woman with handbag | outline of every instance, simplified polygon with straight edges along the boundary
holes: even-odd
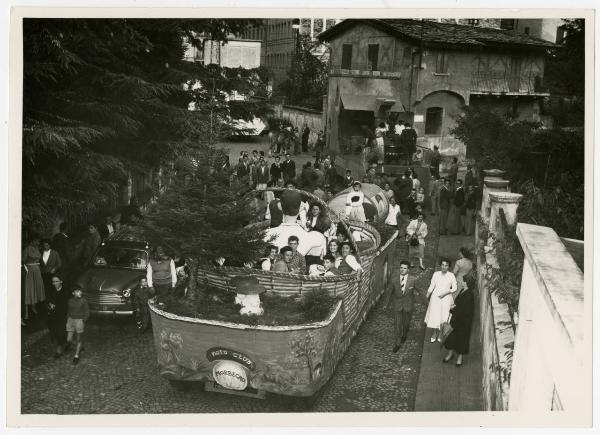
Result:
[[[409,262],[414,257],[418,257],[421,270],[425,270],[423,263],[424,256],[425,240],[428,233],[427,225],[424,221],[424,213],[418,213],[417,218],[411,221],[407,227],[406,232],[406,239],[409,249]],[[412,262],[410,266],[412,268]]]
[[[460,247],[459,252],[460,258],[456,261],[454,267],[453,272],[456,278],[458,287],[458,291],[455,295],[455,298],[465,285],[464,278],[473,268],[473,263],[470,258],[470,254],[469,250],[465,247]]]
[[[457,354],[456,366],[459,367],[463,364],[463,356],[469,353],[469,344],[474,313],[475,306],[473,288],[475,284],[474,274],[470,273],[464,276],[464,286],[456,293],[454,304],[450,311],[452,316],[450,320],[450,324],[452,330],[444,342],[444,347],[448,350],[448,354],[443,360],[444,364],[448,362]]]
[[[427,298],[429,298],[429,302],[425,318],[426,327],[433,329],[430,342],[442,341],[440,334],[440,328],[443,322],[447,322],[453,302],[452,294],[457,291],[457,283],[454,274],[449,271],[450,261],[442,258],[440,262],[441,271],[436,271],[432,276],[430,285],[427,292]]]

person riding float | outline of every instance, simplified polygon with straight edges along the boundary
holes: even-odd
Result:
[[[299,244],[297,250],[302,255],[318,256],[322,259],[326,251],[326,239],[324,235],[317,231],[308,231],[297,222],[297,218],[300,211],[300,206],[302,199],[300,192],[289,190],[285,190],[281,196],[281,204],[283,215],[283,221],[279,226],[270,228],[266,231],[264,240],[271,243],[281,249],[288,244],[288,239],[292,236],[298,237]],[[271,237],[276,237],[272,241]]]

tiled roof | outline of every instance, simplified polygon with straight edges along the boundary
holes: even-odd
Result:
[[[518,46],[534,48],[551,48],[557,46],[550,42],[527,35],[510,32],[505,30],[422,20],[406,19],[347,19],[319,35],[319,39],[325,41],[334,39],[337,34],[355,24],[362,22],[372,25],[395,35],[417,41],[422,41],[426,44],[447,44],[484,47],[513,46]]]

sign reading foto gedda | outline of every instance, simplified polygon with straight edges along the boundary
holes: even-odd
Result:
[[[224,348],[215,347],[208,350],[206,356],[209,362],[217,361],[213,368],[213,377],[216,382],[223,387],[234,390],[244,390],[248,385],[248,370],[254,370],[255,364],[253,360],[243,353]]]

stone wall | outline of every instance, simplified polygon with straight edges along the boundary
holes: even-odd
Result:
[[[322,112],[300,107],[280,104],[275,104],[273,108],[275,116],[282,119],[288,120],[293,126],[298,128],[301,135],[304,125],[308,125],[310,130],[309,145],[310,146],[316,142],[318,131],[325,131]]]
[[[504,172],[496,170],[485,171],[482,204],[476,228],[476,245],[478,249],[477,263],[480,310],[482,354],[482,386],[484,405],[484,409],[488,411],[496,411],[507,410],[509,406],[510,379],[512,360],[512,351],[515,339],[515,322],[511,315],[508,305],[500,302],[496,294],[490,291],[489,280],[493,269],[499,267],[494,246],[489,240],[480,240],[481,225],[485,225],[500,241],[503,237],[503,229],[500,223],[500,208],[504,213],[508,226],[514,228],[518,203],[523,196],[509,192],[508,181],[503,179]]]

